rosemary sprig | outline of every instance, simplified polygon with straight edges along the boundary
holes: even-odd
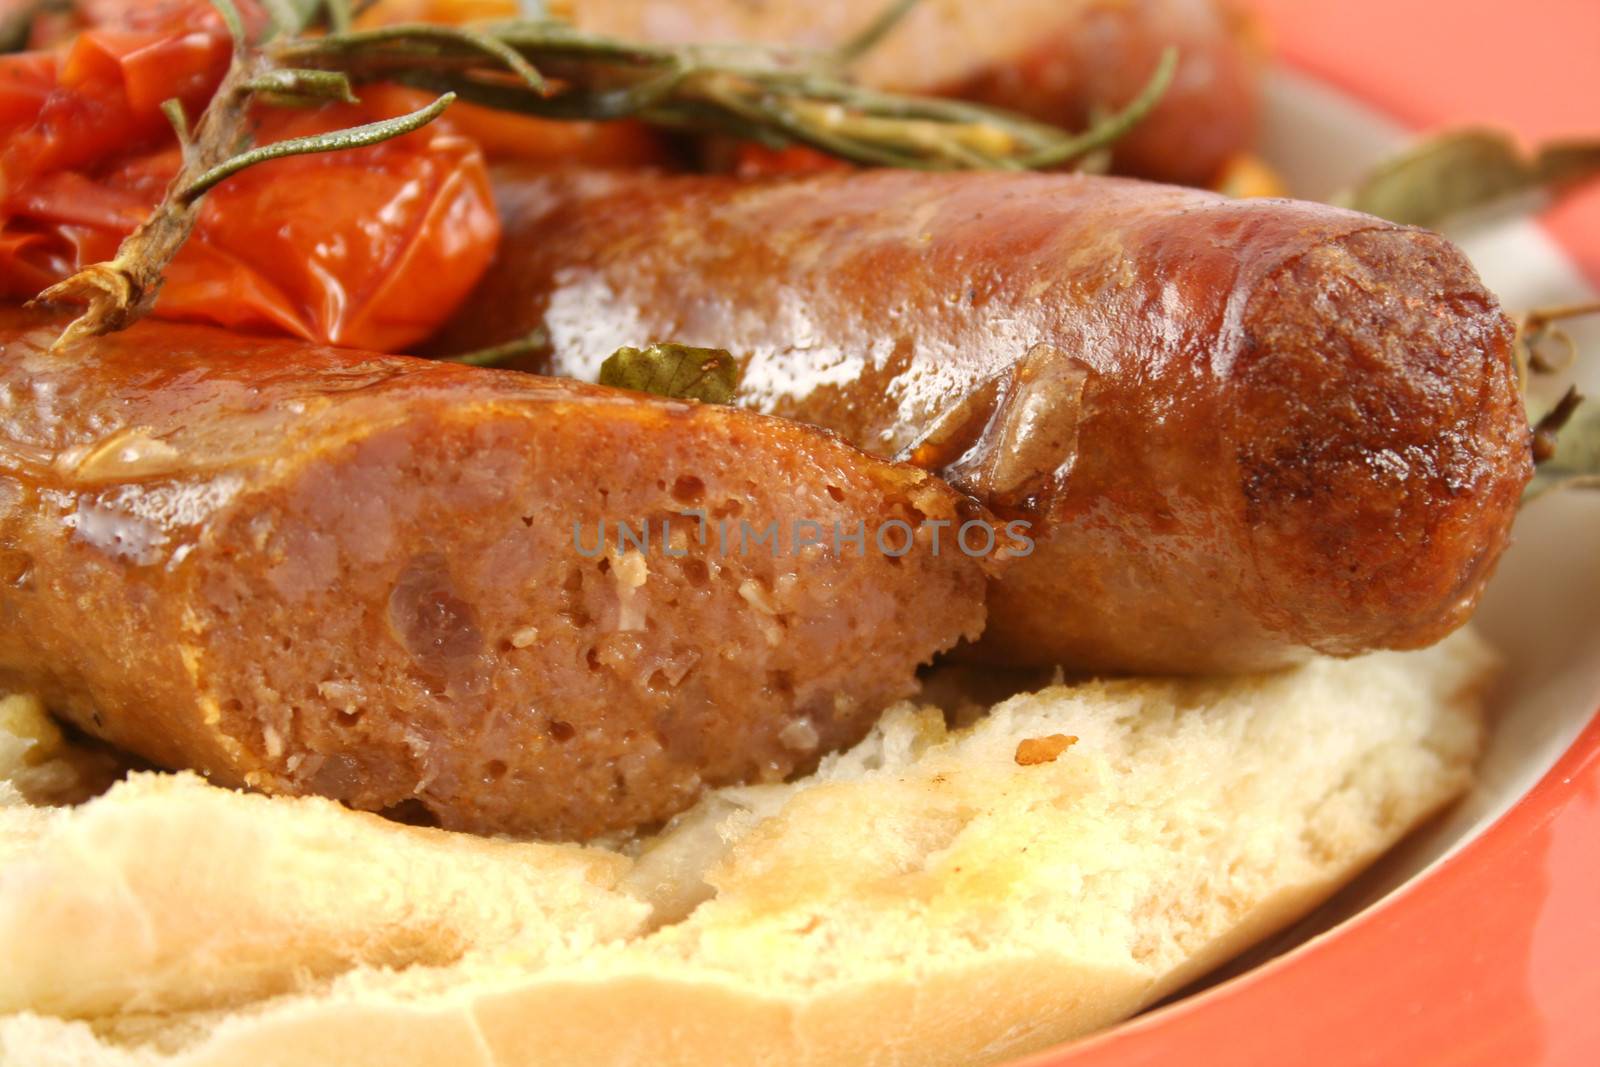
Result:
[[[265,101],[289,106],[310,105],[333,101],[353,104],[359,102],[347,77],[339,72],[315,70],[273,69],[264,72],[258,77],[245,85],[245,89],[262,97]]]
[[[841,67],[848,67],[873,49],[919,4],[920,0],[893,0],[888,7],[860,32],[834,50],[833,57]]]
[[[456,98],[448,93],[423,108],[408,114],[331,133],[283,140],[236,155],[193,178],[178,194],[178,201],[191,205],[216,185],[244,169],[269,160],[367,147],[420,129],[442,114]]]
[[[914,6],[915,0],[896,0],[860,36],[829,53],[750,45],[658,45],[592,35],[548,17],[458,27],[415,25],[352,31],[353,0],[262,0],[271,23],[262,41],[251,43],[233,0],[212,0],[235,38],[233,63],[194,131],[175,100],[164,108],[183,146],[183,166],[152,216],[125,240],[112,261],[91,265],[39,295],[35,302],[87,304],[87,310],[67,328],[57,345],[124,328],[148,312],[159,292],[163,273],[192,231],[204,193],[238,172],[265,160],[365,146],[409,132],[431,121],[456,99],[539,117],[590,120],[633,118],[671,128],[727,134],[777,146],[797,142],[857,163],[919,169],[1036,169],[1089,159],[1149,114],[1171,82],[1177,55],[1170,48],[1144,89],[1130,105],[1076,134],[999,110],[957,101],[878,92],[855,85],[840,72],[879,41]],[[349,130],[255,147],[248,145],[248,111],[254,102],[295,105],[353,98],[353,85],[380,79],[435,91],[434,103],[410,115]]]
[[[545,349],[549,343],[548,335],[542,327],[537,327],[525,335],[501,344],[454,355],[434,357],[441,362],[449,362],[478,367],[496,367],[524,356],[535,354]]]
[[[263,72],[263,61],[249,53],[242,44],[236,50],[235,59],[195,132],[186,135],[188,124],[180,106],[167,105],[164,109],[182,141],[184,163],[156,211],[121,243],[113,260],[92,264],[41,292],[31,304],[87,304],[87,309],[66,328],[54,347],[57,351],[77,340],[124,329],[149,311],[159,293],[165,269],[190,235],[199,215],[199,196],[184,196],[194,179],[224,165],[244,138],[250,92],[243,87]]]
[[[1079,135],[992,108],[950,100],[878,92],[850,83],[838,69],[880,38],[912,5],[900,0],[867,33],[834,52],[817,53],[762,46],[661,45],[619,40],[583,32],[553,20],[520,20],[482,25],[466,31],[399,27],[287,40],[269,49],[277,63],[293,67],[338,70],[355,81],[393,80],[439,92],[454,92],[468,102],[545,118],[584,120],[635,118],[660,126],[726,134],[771,144],[800,143],[857,163],[920,169],[1035,169],[1069,164],[1116,140],[1152,110],[1171,81],[1178,57],[1170,49],[1137,99]],[[556,83],[548,89],[523,77],[518,85],[506,73],[518,73],[510,54],[542,71]]]

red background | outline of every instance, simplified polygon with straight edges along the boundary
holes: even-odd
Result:
[[[1418,130],[1459,123],[1490,123],[1511,128],[1529,140],[1580,135],[1600,138],[1600,0],[1242,0],[1262,15],[1276,56],[1347,90]],[[1547,225],[1596,284],[1600,284],[1600,182],[1547,212]]]

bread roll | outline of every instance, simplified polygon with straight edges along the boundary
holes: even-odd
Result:
[[[259,797],[220,790],[191,775],[138,774],[81,806],[45,810],[9,793],[0,826],[0,1063],[61,1067],[518,1065],[973,1064],[1001,1060],[1107,1025],[1160,998],[1308,910],[1467,785],[1483,734],[1479,698],[1494,656],[1469,632],[1426,651],[1313,662],[1284,674],[1219,681],[1136,680],[1054,686],[1007,700],[958,729],[938,709],[897,705],[863,742],[795,783],[719,789],[654,837],[605,848],[510,842],[397,825],[320,800]]]

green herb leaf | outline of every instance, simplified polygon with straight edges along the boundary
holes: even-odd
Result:
[[[689,399],[718,404],[730,404],[736,393],[739,380],[739,368],[729,353],[723,350],[657,342],[643,349],[628,347],[620,348],[601,365],[599,384],[677,399]]]
[[[1574,390],[1569,390],[1555,406],[1535,423],[1535,455],[1539,460],[1533,479],[1524,494],[1524,503],[1555,490],[1575,488],[1600,488],[1600,407],[1591,404],[1580,407],[1581,399]]]
[[[164,101],[161,105],[161,111],[171,125],[180,144],[186,155],[192,150],[192,132],[181,100],[173,97]]]
[[[1058,166],[1106,147],[1123,137],[1154,110],[1172,83],[1178,67],[1179,55],[1176,48],[1169,46],[1164,51],[1155,70],[1139,94],[1126,107],[1094,125],[1085,132],[1035,154],[1023,162],[1029,168],[1045,168]]]
[[[271,25],[267,39],[297,35],[321,22],[326,22],[329,28],[338,31],[348,28],[350,21],[350,6],[348,0],[262,0],[262,6],[266,9]]]
[[[834,56],[836,62],[843,67],[853,63],[869,52],[893,31],[921,0],[891,0],[887,7],[858,34],[835,49]]]
[[[1508,134],[1492,129],[1470,128],[1445,132],[1424,141],[1398,157],[1383,164],[1333,201],[1338,204],[1404,224],[1433,227],[1454,216],[1489,208],[1518,196],[1547,191],[1559,191],[1600,176],[1600,139],[1548,143],[1530,156],[1523,153]]]
[[[344,71],[353,81],[390,80],[439,92],[454,92],[469,103],[546,118],[597,121],[632,118],[670,129],[731,135],[775,146],[799,143],[860,164],[929,169],[1019,169],[1052,167],[1087,157],[1125,134],[1155,107],[1174,77],[1178,55],[1169,48],[1137,99],[1078,135],[998,109],[953,100],[878,92],[854,84],[840,74],[840,54],[755,45],[674,45],[614,39],[587,33],[558,21],[523,19],[464,28],[410,25],[296,38],[274,44],[266,52],[274,64]],[[896,1],[880,21],[884,33],[910,6]]]
[[[514,73],[526,87],[541,95],[546,89],[545,80],[536,67],[518,50],[495,33],[472,28],[422,24],[409,24],[293,40],[276,49],[277,58],[342,69],[375,77],[427,67],[433,63],[445,62],[447,66],[460,66],[461,61],[477,58],[491,61],[495,67]]]
[[[346,32],[351,29],[356,13],[351,0],[325,0],[326,5],[328,26],[332,32]],[[374,0],[365,0],[364,6],[370,6]]]
[[[455,101],[455,94],[446,94],[426,107],[409,114],[330,133],[279,141],[238,155],[200,175],[182,190],[180,197],[184,202],[192,202],[221,182],[247,168],[266,161],[287,157],[346,150],[374,145],[414,131],[434,120]]]
[[[222,18],[231,36],[235,50],[243,49],[247,44],[243,22],[239,10],[232,0],[211,0],[212,5]]]
[[[309,69],[277,68],[264,71],[241,86],[244,91],[269,95],[274,100],[304,101],[314,103],[337,101],[348,103],[358,103],[348,78],[341,72]]]

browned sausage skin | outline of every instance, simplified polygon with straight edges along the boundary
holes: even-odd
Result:
[[[934,175],[879,172],[741,184],[728,179],[591,174],[507,176],[499,188],[507,227],[501,262],[445,343],[477,346],[545,326],[552,342],[538,369],[588,378],[612,347],[667,337],[730,348],[746,362],[743,403],[835,429],[860,447],[935,468],[1004,515],[1034,520],[1038,549],[993,584],[983,656],[1006,663],[1061,663],[1088,670],[1200,672],[1278,667],[1313,650],[1336,654],[1427,645],[1466,620],[1503,546],[1530,466],[1530,434],[1513,377],[1509,324],[1462,255],[1441,237],[1358,214],[1296,201],[1234,201],[1190,190],[1074,175]]]
[[[921,470],[879,462],[812,428],[734,409],[654,399],[557,380],[230,336],[207,328],[149,322],[57,358],[44,351],[61,322],[0,310],[0,561],[0,685],[34,690],[79,727],[157,762],[270,792],[327,794],[366,809],[423,806],[446,827],[574,838],[661,819],[689,804],[704,785],[781,776],[862,735],[884,705],[914,691],[916,666],[982,628],[983,564],[959,552],[930,553],[925,535],[906,556],[794,545],[791,520],[866,525],[970,517],[970,503]],[[757,534],[776,521],[785,543],[701,540],[689,509],[748,520]],[[651,550],[598,550],[600,520],[652,524]]]
[[[1181,62],[1173,83],[1153,113],[1115,147],[1114,165],[1121,172],[1192,184],[1209,183],[1232,156],[1249,149],[1255,138],[1258,107],[1258,52],[1244,19],[1229,0],[924,0],[861,63],[855,73],[867,85],[888,90],[957,96],[1009,108],[1054,123],[1080,129],[1098,113],[1129,104],[1153,75],[1165,47],[1177,46]],[[623,36],[670,42],[746,40],[822,48],[847,40],[879,14],[887,0],[575,0],[572,16],[582,28]]]

